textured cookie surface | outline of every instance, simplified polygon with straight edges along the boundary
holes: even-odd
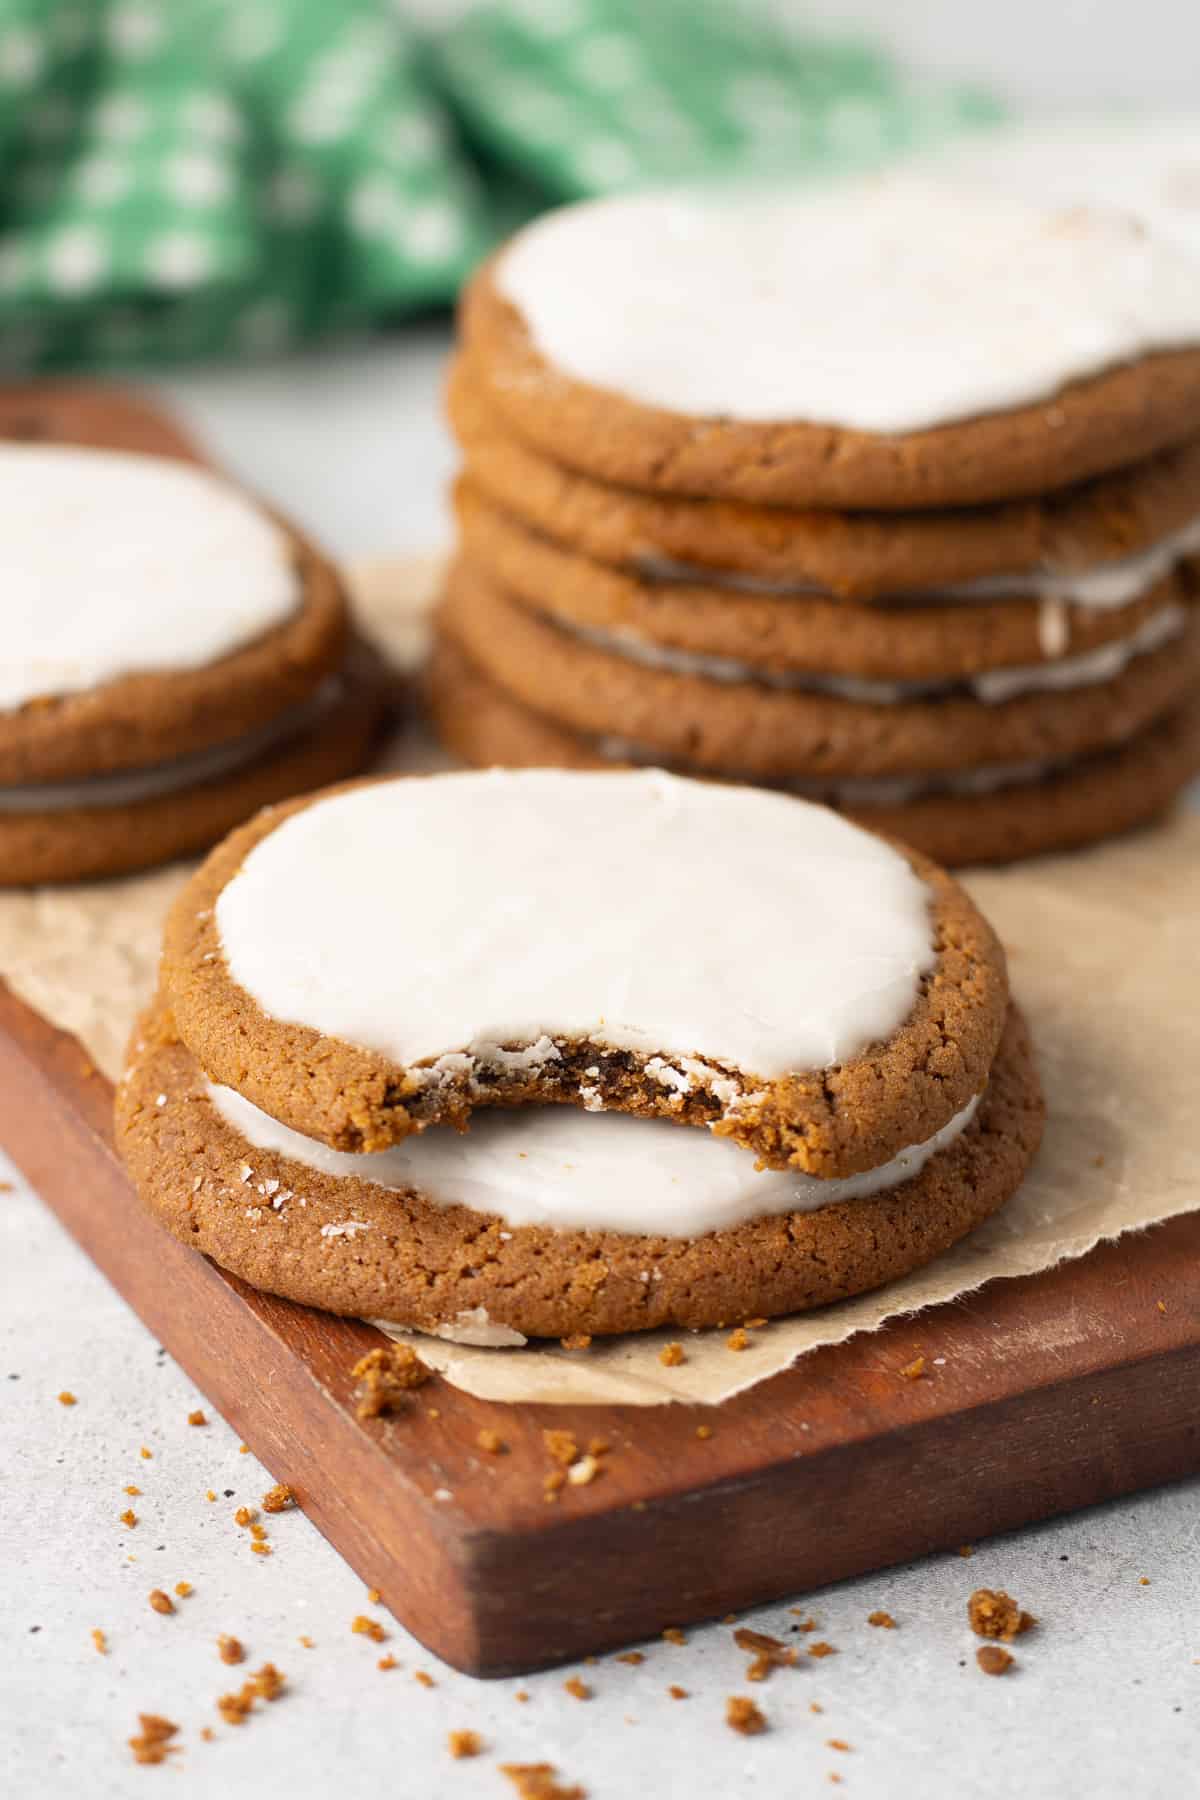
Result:
[[[452,367],[447,396],[451,425],[466,454],[469,480],[498,508],[564,546],[610,565],[643,573],[678,564],[771,582],[807,585],[847,599],[883,600],[990,578],[1044,576],[1056,587],[1087,571],[1144,554],[1195,523],[1200,512],[1200,442],[1193,440],[1072,488],[990,506],[910,513],[792,509],[782,506],[663,494],[595,481],[525,446],[487,405],[482,380],[461,354]]]
[[[733,1229],[687,1238],[507,1225],[502,1218],[420,1192],[398,1192],[364,1179],[331,1175],[248,1142],[214,1107],[205,1077],[162,1010],[146,1019],[117,1099],[117,1143],[145,1203],[174,1235],[258,1287],[334,1311],[435,1330],[481,1314],[492,1326],[532,1337],[631,1331],[671,1324],[697,1328],[755,1316],[768,1317],[835,1301],[891,1280],[931,1260],[997,1209],[1018,1187],[1040,1140],[1043,1108],[1028,1036],[1019,1015],[1011,1010],[987,1087],[968,1128],[915,1178],[876,1196],[751,1220]],[[630,1133],[663,1129],[632,1119],[624,1122]]]
[[[861,824],[905,842],[940,864],[954,867],[977,862],[999,862],[1086,845],[1150,821],[1167,808],[1187,782],[1200,773],[1200,696],[1193,695],[1180,709],[1106,754],[1082,759],[1042,778],[1019,780],[990,792],[939,793],[875,804],[860,796],[852,803],[829,791],[823,797]],[[596,742],[535,713],[494,684],[447,638],[437,643],[427,674],[427,698],[437,734],[454,754],[473,766],[593,768],[615,766]],[[730,768],[720,773],[732,781],[737,773]]]
[[[904,508],[971,504],[1049,491],[1121,466],[1194,435],[1200,427],[1200,351],[1196,347],[1200,272],[1192,259],[1145,238],[1140,226],[1113,213],[1063,215],[903,174],[844,188],[730,198],[628,197],[560,211],[529,226],[474,278],[463,303],[463,335],[489,401],[518,439],[597,478],[654,491],[787,505]]]
[[[340,663],[347,645],[348,611],[340,583],[332,567],[299,537],[289,536],[287,554],[296,579],[296,607],[282,623],[211,662],[188,668],[168,668],[116,675],[93,688],[35,700],[0,713],[0,786],[63,780],[156,765],[232,741],[267,720],[305,702]]]
[[[1175,640],[1134,660],[1117,678],[1056,693],[1030,693],[993,706],[974,698],[904,701],[887,705],[647,667],[628,656],[587,643],[515,602],[461,559],[449,573],[438,625],[492,681],[530,709],[586,735],[629,740],[666,759],[717,772],[733,768],[768,781],[797,776],[912,774],[1078,756],[1121,743],[1181,704],[1200,679],[1200,627],[1194,614]]]
[[[313,725],[209,779],[142,798],[104,805],[61,805],[56,808],[8,810],[0,803],[0,887],[102,878],[131,872],[207,849],[231,829],[264,807],[356,773],[368,760],[386,706],[376,682],[353,678],[338,682],[336,696]]]
[[[186,887],[167,922],[162,979],[181,1035],[208,1074],[285,1123],[342,1150],[378,1149],[429,1123],[462,1123],[473,1107],[551,1101],[665,1116],[732,1136],[771,1163],[834,1177],[873,1167],[939,1131],[984,1085],[1008,996],[1003,956],[989,927],[951,879],[794,800],[651,774],[603,777],[430,777],[366,785],[285,808],[234,833]]]
[[[568,550],[515,521],[465,481],[456,488],[455,505],[463,557],[514,598],[569,627],[625,633],[634,645],[641,641],[694,655],[720,658],[777,673],[793,671],[907,682],[957,678],[983,671],[1015,668],[1092,652],[1131,637],[1158,614],[1185,601],[1186,587],[1182,572],[1164,576],[1141,598],[1120,606],[1088,607],[1014,596],[985,601],[876,606],[811,594],[773,595],[705,584],[701,578],[656,579],[618,570]]]

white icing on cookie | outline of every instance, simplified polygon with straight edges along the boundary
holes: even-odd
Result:
[[[1200,258],[1200,115],[1169,118],[1125,116],[1072,118],[1048,124],[1010,126],[956,141],[950,153],[955,179],[985,182],[1040,204],[1106,206],[1140,217],[1160,238]]]
[[[168,763],[82,780],[0,787],[0,815],[50,813],[72,810],[103,810],[129,806],[174,793],[182,793],[238,771],[321,723],[342,699],[346,688],[341,676],[328,677],[309,701],[291,708],[258,729],[229,742]]]
[[[991,705],[1031,693],[1069,690],[1116,679],[1134,660],[1164,646],[1183,631],[1189,614],[1183,606],[1171,604],[1148,617],[1132,634],[1078,654],[1038,664],[987,671],[955,679],[903,682],[796,671],[765,670],[731,659],[684,651],[654,643],[628,630],[609,632],[592,628],[557,626],[568,634],[607,652],[652,669],[700,677],[726,684],[746,683],[775,690],[819,694],[865,704],[889,705],[935,699],[959,690]]]
[[[1082,765],[1087,759],[1063,758],[988,765],[929,774],[892,776],[798,777],[778,784],[780,789],[808,801],[857,808],[902,806],[929,796],[945,794],[957,796],[987,795],[1014,786],[1028,785],[1062,774]],[[656,753],[627,739],[609,735],[595,740],[596,753],[616,763],[631,763],[646,767],[655,767]],[[737,771],[726,771],[726,779],[738,779]]]
[[[209,1098],[220,1116],[255,1149],[271,1151],[336,1178],[356,1178],[391,1190],[416,1191],[436,1205],[461,1204],[481,1213],[499,1215],[510,1227],[539,1226],[690,1238],[732,1228],[753,1219],[788,1212],[804,1212],[881,1192],[919,1174],[931,1157],[954,1141],[974,1117],[976,1097],[933,1137],[872,1170],[840,1179],[821,1179],[804,1174],[756,1169],[752,1153],[703,1131],[617,1113],[595,1114],[565,1106],[489,1110],[475,1115],[468,1133],[438,1126],[380,1153],[340,1154],[284,1126],[228,1088],[209,1085]]]
[[[928,890],[897,851],[833,814],[780,795],[686,780],[656,770],[606,773],[495,770],[398,780],[321,800],[291,817],[257,844],[217,899],[215,919],[230,972],[264,1012],[413,1065],[564,1038],[654,1055],[691,1056],[765,1078],[845,1061],[896,1030],[911,1012],[920,978],[934,963]]]
[[[554,367],[577,379],[680,414],[754,421],[808,420],[877,433],[901,433],[1040,402],[1072,382],[1147,354],[1200,341],[1200,266],[1119,213],[1051,208],[923,172],[906,172],[819,187],[651,193],[590,202],[551,213],[523,230],[499,259],[495,279],[500,292],[520,309],[536,345]]]
[[[299,603],[299,586],[287,539],[265,513],[231,486],[204,470],[170,459],[63,446],[0,444],[0,710],[11,710],[39,698],[80,693],[123,675],[197,668],[227,656],[283,622]]]
[[[1044,568],[984,577],[919,593],[907,592],[901,597],[930,604],[955,601],[984,602],[1013,597],[1105,610],[1120,608],[1146,595],[1185,558],[1200,554],[1200,521],[1198,517],[1141,551],[1082,569]],[[755,593],[800,596],[826,592],[809,582],[767,578],[731,571],[711,570],[695,564],[657,557],[639,558],[638,572],[657,580],[675,580]]]

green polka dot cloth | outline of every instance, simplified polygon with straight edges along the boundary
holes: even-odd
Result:
[[[508,0],[453,7],[441,25],[393,0],[0,0],[0,360],[8,369],[102,367],[211,355],[248,355],[446,303],[488,246],[541,205],[652,181],[718,173],[817,172],[860,166],[998,116],[987,96],[960,88],[913,86],[886,56],[864,46],[801,40],[772,26],[761,0]]]

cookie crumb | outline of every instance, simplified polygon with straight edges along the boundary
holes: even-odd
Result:
[[[382,1591],[377,1587],[372,1587],[368,1589],[367,1598],[369,1604],[378,1604],[382,1598]]]
[[[150,1765],[162,1763],[175,1747],[170,1741],[177,1733],[180,1727],[160,1715],[138,1714],[140,1732],[127,1740],[137,1763]]]
[[[795,1667],[798,1663],[798,1653],[795,1648],[784,1644],[780,1639],[741,1626],[733,1633],[734,1641],[738,1648],[753,1653],[753,1659],[746,1671],[746,1679],[759,1683],[767,1679],[774,1667]]]
[[[376,1666],[379,1671],[389,1671],[399,1666],[394,1655],[389,1652],[377,1660]]]
[[[729,1696],[726,1701],[726,1723],[734,1731],[746,1736],[757,1735],[768,1729],[766,1717],[751,1698],[743,1696]]]
[[[273,1554],[272,1547],[268,1541],[256,1540],[251,1543],[250,1548],[253,1553],[262,1556],[269,1556]]]
[[[450,1730],[448,1737],[448,1745],[451,1756],[455,1759],[473,1758],[481,1754],[484,1747],[482,1738],[476,1731],[468,1729]]]
[[[816,1701],[810,1701],[809,1706],[810,1712],[818,1715],[824,1713],[824,1708],[822,1704]]]
[[[705,1425],[701,1425],[696,1428],[695,1435],[697,1439],[704,1441],[710,1440],[713,1435],[713,1430],[711,1426]]]
[[[147,1446],[141,1446],[139,1452],[140,1458],[148,1460],[152,1459],[153,1453]]]
[[[105,1656],[108,1652],[108,1643],[106,1633],[100,1628],[93,1628],[91,1632],[91,1640],[97,1652]]]
[[[642,1652],[634,1650],[619,1654],[614,1658],[618,1662],[632,1666],[638,1666],[646,1660]]]
[[[478,1431],[476,1441],[479,1449],[490,1455],[499,1455],[507,1452],[507,1445],[496,1430],[484,1427]]]
[[[351,1375],[357,1384],[359,1397],[356,1413],[359,1420],[367,1420],[391,1414],[399,1408],[409,1393],[429,1380],[433,1372],[409,1345],[394,1343],[370,1350],[352,1366]]]
[[[119,1515],[121,1524],[122,1523],[129,1528],[134,1528],[138,1522],[137,1516],[132,1509],[127,1509]]]
[[[976,1650],[976,1660],[981,1671],[988,1675],[996,1676],[1006,1674],[1014,1663],[1014,1658],[1009,1651],[996,1644],[985,1644]]]
[[[502,1764],[500,1769],[517,1790],[518,1800],[587,1800],[586,1790],[578,1784],[564,1786],[557,1779],[557,1771],[554,1765],[545,1762],[534,1764]]]
[[[1160,1314],[1164,1314],[1168,1311],[1165,1303],[1161,1298],[1156,1301],[1156,1308]]]
[[[967,1559],[971,1558],[974,1554],[974,1546],[970,1544],[965,1544],[959,1547],[957,1553],[960,1558]]]
[[[688,1640],[686,1635],[680,1628],[668,1627],[663,1630],[661,1634],[664,1641],[679,1646],[687,1645]]]
[[[297,1506],[296,1496],[290,1486],[284,1483],[277,1483],[271,1487],[261,1500],[262,1509],[269,1514],[277,1514]]]
[[[919,1355],[910,1362],[901,1368],[899,1372],[902,1378],[909,1381],[919,1380],[926,1375],[926,1359],[923,1355]]]
[[[311,1649],[315,1648],[315,1642],[310,1635],[304,1634],[297,1639],[301,1646],[307,1649]]]
[[[210,1503],[216,1502],[217,1495],[214,1490],[210,1489],[206,1491],[205,1499]]]
[[[827,1747],[842,1752],[850,1752],[852,1747],[847,1741],[837,1738],[832,1738],[827,1741]]]
[[[667,1690],[668,1694],[672,1699],[681,1700],[690,1697],[688,1691],[682,1687],[672,1683]]]
[[[809,1646],[808,1653],[812,1658],[821,1659],[838,1654],[836,1647],[824,1641],[820,1641]]]
[[[238,1451],[239,1454],[250,1454],[250,1449],[248,1444],[244,1443],[239,1444]]]
[[[69,1390],[63,1390],[57,1396],[59,1403],[65,1407],[74,1407],[77,1403],[77,1399],[74,1393]]]
[[[564,1690],[573,1697],[581,1701],[590,1700],[593,1696],[593,1689],[578,1676],[572,1676],[563,1683]]]
[[[175,1595],[180,1598],[185,1598],[190,1597],[193,1592],[193,1586],[189,1581],[181,1580],[175,1584],[174,1591]]]
[[[527,1703],[531,1697],[526,1690],[517,1690],[513,1698],[520,1703]]]
[[[234,1516],[234,1521],[239,1527],[246,1528],[252,1525],[257,1518],[257,1513],[252,1509],[243,1505],[236,1509]]]
[[[432,1688],[436,1686],[434,1679],[425,1671],[417,1669],[414,1673],[414,1679],[421,1685],[426,1688]]]
[[[669,1367],[679,1366],[685,1362],[686,1358],[681,1343],[672,1341],[668,1343],[660,1350],[658,1359],[662,1365]]]
[[[559,1493],[566,1484],[567,1478],[566,1471],[560,1467],[551,1470],[544,1476],[543,1485],[544,1500],[550,1503],[556,1502]]]
[[[588,1451],[568,1468],[567,1479],[571,1485],[588,1485],[603,1472],[597,1457]]]
[[[1139,1579],[1139,1585],[1146,1586],[1151,1585],[1150,1579],[1144,1576]]]
[[[726,1340],[726,1347],[729,1351],[736,1352],[745,1351],[749,1346],[750,1341],[745,1328],[738,1328],[730,1334]]]
[[[195,1409],[187,1415],[187,1422],[189,1426],[197,1427],[208,1425],[208,1420],[202,1409]]]
[[[1009,1641],[1032,1628],[1037,1621],[1005,1592],[982,1588],[972,1592],[967,1604],[968,1621],[971,1629],[978,1636]]]
[[[286,1679],[272,1663],[268,1663],[248,1678],[239,1691],[221,1696],[216,1703],[217,1709],[227,1724],[240,1726],[250,1714],[257,1698],[272,1702],[280,1697],[286,1685]]]
[[[591,1334],[581,1333],[576,1333],[560,1339],[561,1348],[569,1352],[587,1351],[591,1347],[592,1339]]]
[[[149,1606],[157,1613],[164,1615],[173,1614],[175,1610],[174,1604],[168,1595],[161,1589],[153,1589],[149,1595]]]
[[[244,1660],[245,1652],[242,1644],[235,1636],[228,1634],[220,1634],[217,1639],[218,1653],[221,1661],[228,1665],[238,1665]]]
[[[542,1436],[545,1449],[553,1460],[564,1466],[568,1466],[575,1460],[579,1453],[577,1441],[572,1433],[565,1430],[549,1429],[543,1431]]]
[[[366,1636],[375,1643],[381,1643],[386,1640],[386,1631],[381,1623],[360,1613],[353,1620],[351,1626],[352,1633]]]
[[[869,1614],[867,1620],[868,1624],[874,1627],[890,1630],[895,1629],[895,1619],[885,1610],[876,1610]]]
[[[135,1484],[127,1484],[122,1491],[127,1495],[132,1496],[141,1496],[142,1490]]]

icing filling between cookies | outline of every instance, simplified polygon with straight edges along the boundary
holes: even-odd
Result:
[[[300,602],[300,585],[289,540],[264,511],[217,476],[182,461],[106,450],[0,443],[0,711],[86,691],[123,676],[194,669],[216,662],[283,624]]]
[[[894,596],[929,604],[956,602],[987,602],[1005,598],[1027,598],[1088,609],[1115,610],[1145,596],[1184,559],[1200,553],[1200,520],[1199,516],[1138,552],[1080,569],[1042,568],[983,577],[920,592]],[[717,570],[671,558],[645,554],[637,559],[638,571],[648,577],[779,596],[828,595],[828,591],[810,582],[775,579],[727,570]]]
[[[1140,656],[1152,653],[1183,633],[1189,614],[1184,606],[1171,604],[1148,617],[1130,634],[1074,656],[1061,656],[1042,664],[987,671],[950,680],[896,682],[837,675],[771,670],[726,658],[685,651],[658,644],[628,630],[608,632],[597,628],[564,625],[560,620],[549,621],[572,637],[648,668],[696,676],[724,683],[748,683],[774,689],[828,695],[854,702],[884,705],[935,699],[964,692],[987,704],[998,704],[1028,693],[1063,691],[1113,680]]]
[[[899,1029],[912,1011],[920,980],[936,961],[928,889],[899,852],[829,812],[783,796],[679,779],[660,770],[589,773],[492,770],[381,784],[322,800],[285,820],[250,851],[215,903],[215,924],[229,974],[263,1012],[387,1057],[421,1078],[444,1058],[526,1057],[542,1043],[700,1060],[708,1067],[761,1080],[847,1061]]]
[[[617,1113],[591,1113],[567,1106],[490,1109],[476,1114],[467,1133],[436,1126],[385,1151],[361,1154],[339,1153],[279,1123],[231,1089],[209,1084],[207,1097],[222,1119],[245,1141],[248,1157],[259,1149],[340,1180],[365,1181],[390,1190],[417,1194],[434,1205],[463,1205],[476,1212],[499,1216],[508,1224],[690,1239],[784,1212],[806,1212],[880,1193],[917,1176],[931,1159],[957,1139],[975,1116],[977,1096],[934,1136],[873,1169],[841,1179],[822,1179],[791,1171],[756,1170],[753,1154],[705,1131]],[[347,1226],[370,1227],[354,1219],[350,1202]],[[254,1187],[253,1167],[245,1185]]]
[[[36,814],[80,810],[104,810],[131,806],[175,793],[182,793],[234,773],[319,725],[342,699],[346,688],[342,676],[327,677],[309,700],[287,710],[263,726],[228,743],[167,763],[79,781],[0,787],[0,814]]]
[[[922,172],[902,172],[817,187],[694,190],[624,195],[552,212],[522,231],[501,255],[492,278],[501,295],[519,309],[534,343],[557,372],[677,415],[756,422],[807,421],[885,435],[914,431],[1042,402],[1069,384],[1151,353],[1194,344],[1200,336],[1200,264],[1119,212],[1075,206],[1057,209]]]
[[[989,765],[925,775],[818,777],[795,777],[775,784],[781,790],[810,801],[854,808],[903,806],[924,798],[940,795],[979,796],[1042,781],[1081,766],[1080,759],[1064,758]],[[616,763],[632,763],[646,767],[657,767],[657,753],[614,735],[593,741],[597,753]],[[743,779],[729,770],[722,777],[731,780]]]

